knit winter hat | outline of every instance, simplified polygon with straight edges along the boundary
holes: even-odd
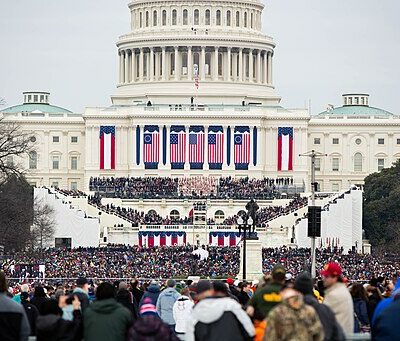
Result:
[[[294,285],[294,289],[295,289],[305,295],[309,294],[313,294],[313,285],[311,277],[309,273],[307,272],[302,272],[296,279]]]
[[[152,302],[151,298],[145,298],[141,307],[140,308],[140,315],[144,316],[145,315],[157,315],[157,312],[156,307]]]

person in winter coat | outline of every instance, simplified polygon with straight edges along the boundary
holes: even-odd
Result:
[[[273,308],[268,315],[266,320],[267,326],[263,341],[297,340],[295,341],[320,341],[324,340],[324,333],[322,325],[315,310],[311,306],[304,304],[302,294],[291,288],[286,288],[281,291],[282,302]]]
[[[350,293],[353,299],[354,313],[354,332],[360,334],[362,327],[369,327],[369,321],[367,305],[368,300],[366,292],[362,284],[356,283],[351,287]]]
[[[175,321],[173,315],[173,308],[174,304],[179,297],[179,293],[175,289],[176,283],[174,279],[169,279],[166,284],[167,284],[167,288],[162,291],[159,296],[156,304],[156,308],[159,315],[164,322],[169,325],[172,330],[175,331]]]
[[[127,289],[127,285],[125,282],[121,282],[120,284],[119,282],[119,289],[116,295],[116,299],[118,303],[123,304],[121,305],[125,306],[132,314],[135,321],[138,315],[137,310],[137,304],[131,292]]]
[[[82,339],[82,334],[81,330],[82,322],[82,317],[80,309],[80,300],[75,296],[73,301],[74,317],[73,321],[67,321],[62,318],[62,311],[59,307],[57,301],[52,299],[46,301],[42,307],[43,314],[38,317],[36,323],[36,329],[37,341],[57,341],[59,340],[78,341]]]
[[[128,330],[133,321],[132,315],[129,310],[115,300],[115,295],[114,288],[110,283],[104,282],[98,286],[96,293],[96,300],[84,311],[84,341],[122,341],[126,340]]]
[[[43,287],[41,286],[37,286],[36,288],[35,286],[34,293],[33,298],[32,298],[30,303],[34,305],[38,310],[41,315],[43,314],[43,304],[49,300],[47,297]]]
[[[234,341],[253,340],[255,333],[254,327],[249,317],[238,302],[229,297],[227,285],[220,281],[216,281],[211,285],[210,281],[202,280],[197,283],[197,295],[201,300],[195,305],[188,319],[186,335],[186,341]]]
[[[155,306],[152,302],[151,298],[148,297],[143,300],[140,310],[139,317],[130,329],[129,331],[128,340],[131,341],[179,341],[177,337],[167,324],[164,323],[160,318],[158,314]]]
[[[81,308],[83,313],[89,305],[90,301],[89,300],[89,293],[88,295],[89,289],[89,284],[88,280],[84,277],[79,277],[76,282],[76,286],[74,290],[73,289],[73,294],[77,296],[81,303]]]
[[[368,317],[371,322],[376,308],[379,303],[383,298],[383,297],[378,288],[374,285],[370,283],[371,284],[367,286],[368,302]]]
[[[400,298],[392,301],[376,318],[372,327],[372,340],[377,341],[398,340],[400,333]]]
[[[5,274],[3,271],[0,271],[0,340],[5,341],[13,341],[18,340],[23,341],[27,341],[30,333],[30,329],[29,322],[26,315],[25,311],[21,304],[14,301],[7,295],[8,291],[8,286]]]
[[[249,291],[248,285],[250,285],[246,282],[243,282],[239,283],[239,288],[240,290],[237,297],[238,297],[239,302],[242,306],[242,307],[246,308],[248,303],[250,299],[250,297],[248,293]]]
[[[137,311],[138,309],[138,305],[141,300],[142,296],[143,296],[144,292],[138,288],[139,284],[138,280],[134,279],[130,284],[130,290],[132,294],[135,299],[137,306]]]
[[[37,308],[28,301],[30,301],[29,294],[28,292],[21,292],[20,297],[21,303],[24,308],[27,317],[30,325],[31,331],[30,335],[35,337],[36,333],[36,321],[39,315],[39,312]]]
[[[184,287],[181,291],[181,295],[174,304],[173,309],[173,317],[176,323],[175,327],[175,331],[177,335],[181,340],[185,340],[186,326],[188,319],[194,305],[193,301],[189,297],[189,289]]]
[[[294,285],[294,289],[298,291],[303,294],[303,300],[306,305],[312,306],[315,310],[320,320],[324,330],[324,341],[345,341],[345,336],[342,329],[338,323],[332,310],[327,306],[319,303],[313,292],[313,285],[311,277],[308,272],[302,272],[296,279]]]
[[[153,304],[156,305],[158,298],[158,297],[160,294],[160,287],[156,281],[153,281],[148,287],[146,291],[144,293],[139,303],[139,308],[142,305],[144,298],[151,298]]]
[[[332,262],[325,265],[324,270],[320,271],[323,277],[323,281],[326,288],[325,293],[324,304],[331,308],[334,313],[337,320],[342,329],[345,334],[352,334],[354,330],[354,318],[353,301],[349,291],[343,281],[342,274],[342,270],[339,264],[334,262]]]
[[[382,312],[384,310],[393,302],[395,297],[399,295],[400,295],[400,279],[397,279],[394,289],[391,295],[391,297],[385,299],[379,302],[379,303],[376,307],[373,317],[372,322],[372,326],[375,322],[375,321],[377,318]]]

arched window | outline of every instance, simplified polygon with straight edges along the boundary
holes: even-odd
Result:
[[[29,154],[29,169],[37,169],[38,158],[37,153],[36,151],[31,151]]]
[[[166,24],[167,14],[166,10],[163,10],[162,13],[162,25],[165,26]]]
[[[157,215],[157,212],[154,210],[152,209],[148,211],[148,215],[153,215],[151,216]]]
[[[217,26],[221,25],[221,12],[222,11],[218,10],[216,12],[216,25],[219,25]]]
[[[224,221],[225,217],[225,215],[223,211],[221,210],[217,210],[214,215],[215,222],[218,223],[222,223]]]
[[[183,25],[188,25],[188,11],[189,10],[185,9],[183,11]]]
[[[200,10],[196,9],[194,11],[194,25],[199,25],[199,11]]]
[[[180,217],[180,215],[178,211],[176,210],[172,210],[170,213],[170,219],[173,220],[178,220]]]
[[[149,25],[149,13],[150,12],[146,11],[145,24],[147,28]]]
[[[157,16],[157,12],[155,9],[153,12],[153,26],[157,26],[157,18],[158,20]]]
[[[363,158],[361,153],[356,153],[354,156],[354,171],[357,172],[362,172],[362,168]]]
[[[174,9],[172,12],[172,25],[177,25],[177,10]]]
[[[236,21],[235,19],[236,23],[236,27],[240,27],[240,13],[238,10],[236,13]]]
[[[231,26],[231,12],[229,9],[226,14],[226,24],[227,26]]]
[[[208,8],[205,12],[205,25],[210,25],[210,11]]]
[[[246,216],[246,212],[244,210],[240,210],[237,214],[237,216],[244,217]]]
[[[244,15],[244,26],[246,29],[247,25],[247,12],[245,12]]]
[[[139,21],[140,27],[141,28],[143,28],[143,14],[144,13],[140,12],[139,19],[140,23]]]

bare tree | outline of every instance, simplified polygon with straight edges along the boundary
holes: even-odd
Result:
[[[44,246],[53,240],[55,231],[56,224],[55,217],[55,212],[53,208],[48,204],[44,203],[35,197],[34,201],[33,220],[33,224],[31,230],[31,244],[33,248],[38,248],[42,250]]]

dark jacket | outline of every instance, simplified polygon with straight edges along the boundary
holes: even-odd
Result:
[[[133,288],[131,291],[132,294],[135,299],[137,305],[138,307],[139,301],[140,303],[142,297],[144,293],[143,291],[137,288]]]
[[[379,295],[377,291],[379,289],[377,289],[373,291],[372,296],[371,294],[368,298],[368,302],[367,306],[368,312],[369,321],[372,321],[373,316],[376,308],[379,303],[382,299]]]
[[[156,315],[148,315],[139,317],[138,319],[130,329],[129,334],[128,340],[131,341],[177,341],[179,340],[169,327]]]
[[[45,302],[49,300],[48,298],[44,297],[33,297],[30,302],[30,303],[36,307],[41,315],[43,314],[43,306]]]
[[[246,307],[248,303],[248,302],[250,299],[249,295],[245,292],[244,291],[240,291],[237,296],[240,304],[244,307]]]
[[[121,304],[125,307],[131,312],[134,319],[135,321],[138,315],[137,309],[137,305],[133,296],[131,292],[126,289],[119,289],[117,293],[116,298],[117,302]]]
[[[132,315],[129,310],[117,302],[114,298],[111,298],[93,302],[84,312],[84,341],[122,341],[126,340],[127,331],[132,323],[133,319]]]
[[[26,301],[24,301],[21,303],[24,308],[24,309],[30,325],[31,331],[30,335],[32,336],[36,335],[36,321],[39,315],[39,312],[37,308],[32,304]]]
[[[357,299],[353,299],[354,312],[356,316],[353,318],[355,319],[354,324],[354,332],[359,334],[360,330],[360,323],[362,327],[363,326],[369,325],[369,321],[367,307],[367,302],[364,300],[360,298],[355,298]]]
[[[61,316],[52,314],[40,316],[37,319],[36,323],[37,337],[37,341],[76,341],[81,340],[82,336],[81,332],[82,316],[80,310],[74,310],[74,316],[73,321],[68,321],[64,320]]]
[[[157,284],[151,284],[144,293],[139,303],[139,307],[141,306],[144,299],[148,297],[151,298],[153,306],[154,305],[158,304],[157,303],[158,298],[160,294],[160,286]]]
[[[249,317],[238,302],[229,297],[210,297],[202,300],[194,307],[188,320],[185,338],[188,341],[236,341],[253,340],[255,333],[253,325]]]
[[[304,295],[304,303],[313,307],[315,310],[320,320],[324,330],[324,341],[344,341],[345,337],[344,333],[342,329],[338,323],[332,310],[327,306],[319,303],[317,299],[312,295]]]
[[[372,326],[372,340],[377,341],[398,340],[400,333],[400,299],[398,299],[390,303],[388,307],[382,311],[379,315],[377,315]]]
[[[4,293],[0,293],[0,341],[11,341],[20,340],[24,341],[28,339],[30,332],[30,328],[28,320],[26,314],[22,305],[14,301]]]

